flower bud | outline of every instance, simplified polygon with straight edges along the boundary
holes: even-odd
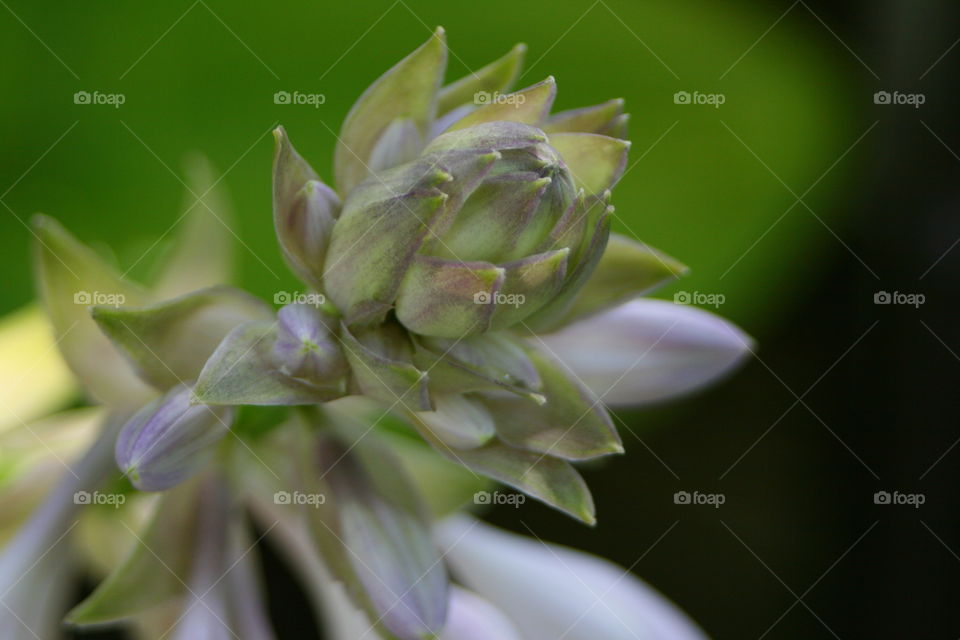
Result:
[[[227,432],[233,416],[232,407],[190,404],[191,390],[182,385],[173,389],[161,398],[145,406],[124,425],[116,444],[115,455],[118,466],[138,489],[146,491],[160,491],[176,485],[198,471],[213,453],[214,446]]]
[[[340,208],[340,200],[336,193],[321,181],[317,174],[299,155],[290,143],[283,128],[279,127],[275,131],[276,147],[274,164],[273,193],[274,225],[285,259],[290,267],[300,278],[314,286],[319,284],[330,235]]]
[[[273,357],[278,367],[287,375],[318,382],[330,381],[346,372],[346,360],[331,332],[332,320],[330,316],[317,307],[306,304],[295,303],[284,306],[278,313],[277,338],[273,348]]]

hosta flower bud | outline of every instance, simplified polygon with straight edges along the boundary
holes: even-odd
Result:
[[[313,286],[317,286],[320,281],[330,233],[340,209],[340,200],[336,193],[322,182],[316,173],[291,145],[284,129],[279,126],[274,132],[276,143],[273,183],[273,202],[275,230],[286,261],[297,275]]]
[[[314,381],[328,381],[337,377],[344,373],[347,366],[344,356],[331,331],[333,321],[328,314],[315,306],[300,303],[287,305],[279,310],[277,322],[277,338],[273,348],[273,356],[278,367],[287,375]]]
[[[453,130],[431,141],[419,159],[373,176],[352,192],[333,231],[325,276],[327,291],[351,324],[368,324],[380,321],[392,306],[400,323],[415,334],[442,337],[459,337],[507,328],[521,322],[560,299],[567,299],[579,288],[603,251],[608,233],[607,195],[586,197],[560,153],[540,129],[520,122],[494,121]],[[384,222],[371,233],[376,239],[363,238],[376,221]]]
[[[213,453],[214,445],[227,433],[233,414],[233,408],[224,406],[190,405],[191,389],[180,385],[161,398],[145,406],[124,425],[116,444],[115,456],[118,466],[139,490],[158,491],[172,487],[198,471]]]

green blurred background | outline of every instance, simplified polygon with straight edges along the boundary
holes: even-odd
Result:
[[[923,329],[915,316],[888,315],[863,344],[854,341],[878,318],[872,292],[904,286],[955,289],[955,263],[948,259],[923,283],[917,275],[950,245],[958,229],[952,215],[957,159],[949,147],[955,109],[956,8],[944,2],[904,3],[627,0],[439,2],[406,0],[341,3],[282,0],[270,3],[207,0],[148,3],[2,0],[0,10],[0,266],[3,270],[0,311],[9,312],[33,299],[27,222],[34,211],[48,213],[138,277],[149,278],[174,222],[185,211],[183,160],[194,150],[208,155],[224,177],[237,213],[230,227],[242,241],[240,284],[265,297],[296,287],[275,245],[270,209],[271,129],[279,123],[323,177],[330,178],[335,132],[355,98],[377,76],[443,25],[451,47],[448,80],[480,67],[521,40],[530,46],[521,87],[553,74],[559,83],[558,110],[624,97],[631,115],[631,166],[617,190],[615,229],[648,242],[690,265],[692,274],[662,295],[696,291],[726,296],[720,311],[760,340],[760,358],[733,380],[689,401],[622,416],[636,434],[625,434],[628,456],[588,473],[597,493],[601,525],[590,531],[536,506],[494,511],[492,519],[517,530],[590,549],[631,567],[687,609],[716,638],[908,637],[956,637],[959,628],[940,585],[958,577],[956,524],[946,504],[919,515],[898,512],[890,529],[874,531],[822,581],[817,580],[879,517],[869,499],[873,491],[893,484],[912,435],[924,422],[935,434],[904,477],[916,478],[956,437],[953,400],[928,420],[918,419],[904,375],[927,348],[937,363],[919,372],[950,371],[922,389],[944,388],[935,399],[954,398],[957,364],[942,346],[959,345],[945,308]],[[873,92],[907,88],[944,51],[949,54],[922,79],[929,100],[922,110],[874,105]],[[874,608],[877,602],[900,606],[906,580],[927,584],[928,597],[900,627]],[[728,502],[719,510],[676,507],[671,494],[680,489],[725,492]],[[677,91],[724,94],[721,107],[675,104]],[[74,104],[76,91],[124,94],[122,106]],[[320,106],[274,104],[276,91],[324,94]],[[927,559],[936,576],[909,559],[915,548],[934,548]],[[830,370],[822,385],[798,406],[794,400]],[[291,605],[275,598],[274,613],[293,615]],[[878,396],[903,399],[894,408],[878,406]],[[890,552],[908,557],[888,568]],[[831,367],[855,343],[858,351]],[[950,476],[929,479],[949,488]]]

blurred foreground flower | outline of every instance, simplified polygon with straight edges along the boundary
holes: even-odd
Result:
[[[605,404],[638,405],[690,392],[735,367],[749,350],[749,337],[719,318],[691,308],[636,298],[684,273],[684,266],[645,245],[611,232],[611,190],[625,170],[628,146],[622,100],[551,115],[554,79],[509,93],[520,69],[523,47],[445,87],[445,34],[440,30],[366,90],[345,119],[335,154],[336,189],[325,184],[278,128],[273,179],[274,224],[284,258],[308,290],[278,309],[224,283],[230,276],[224,201],[207,166],[197,166],[185,230],[151,288],[130,282],[50,218],[35,219],[37,275],[57,346],[89,398],[101,427],[80,463],[56,458],[66,472],[54,487],[23,493],[24,465],[13,464],[0,489],[31,517],[10,519],[10,539],[0,561],[0,627],[3,637],[53,637],[64,609],[72,539],[87,570],[103,578],[96,590],[65,616],[70,625],[123,624],[143,638],[272,638],[251,552],[255,544],[245,516],[252,514],[304,578],[333,637],[467,640],[477,638],[701,638],[695,627],[645,584],[598,559],[496,531],[463,516],[447,517],[492,480],[506,484],[590,524],[595,521],[593,498],[573,463],[623,451]],[[51,385],[49,398],[30,398],[30,410],[63,396],[63,385]]]

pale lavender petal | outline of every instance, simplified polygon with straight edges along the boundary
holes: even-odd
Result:
[[[606,403],[614,405],[639,405],[667,399],[687,393],[714,381],[740,364],[752,350],[752,340],[736,326],[713,314],[697,308],[651,299],[637,299],[570,325],[558,331],[533,340],[534,345],[552,353]]]
[[[521,636],[509,619],[496,607],[479,596],[465,589],[454,587],[451,592],[447,623],[439,637],[439,640],[521,640]]]
[[[597,640],[706,640],[704,633],[678,609],[655,590],[628,571],[603,559],[578,551],[510,533],[462,516],[445,521],[438,528],[437,536],[446,553],[446,559],[460,582],[480,595],[509,617],[525,640]]]

